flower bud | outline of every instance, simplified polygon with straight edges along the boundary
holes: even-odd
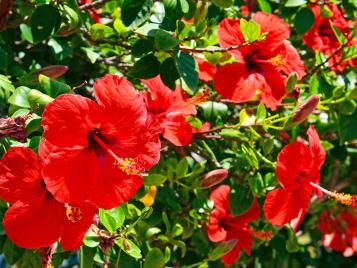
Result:
[[[208,188],[216,185],[223,181],[228,175],[228,170],[226,169],[216,169],[205,174],[202,179],[201,183],[201,187],[204,188]]]
[[[295,123],[300,123],[304,121],[314,110],[318,104],[320,99],[319,96],[315,95],[311,96],[306,100],[306,101],[296,108],[293,116],[292,121]]]
[[[20,117],[12,118],[0,118],[0,138],[5,137],[9,137],[17,141],[21,142],[25,142],[26,140],[25,118],[18,116]]]
[[[51,78],[57,78],[61,76],[67,72],[68,71],[68,67],[64,65],[50,65],[35,71],[33,74],[34,77],[39,78],[37,77],[41,74]]]

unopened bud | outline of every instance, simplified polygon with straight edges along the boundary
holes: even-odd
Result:
[[[201,187],[204,188],[208,188],[216,185],[225,180],[228,175],[228,170],[226,169],[216,169],[205,174],[201,182]]]
[[[26,140],[26,132],[25,123],[26,119],[23,117],[18,116],[20,117],[10,118],[0,118],[0,138],[7,137],[9,137],[17,141],[21,142],[25,142]]]
[[[300,123],[304,121],[314,110],[318,104],[320,99],[319,96],[315,95],[311,96],[306,100],[306,101],[296,108],[292,120],[295,123]]]
[[[44,75],[51,78],[57,78],[61,76],[67,72],[68,71],[68,67],[64,65],[50,65],[35,71],[33,74],[34,77],[38,79],[39,75]]]

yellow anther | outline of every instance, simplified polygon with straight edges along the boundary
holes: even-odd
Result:
[[[211,94],[208,89],[204,89],[203,91],[197,94],[190,99],[190,103],[197,104],[199,104],[207,101],[211,95]]]
[[[70,222],[75,223],[79,221],[83,218],[83,214],[80,208],[76,207],[68,206],[66,208],[66,214],[67,218]]]
[[[333,195],[331,195],[332,198],[341,203],[345,205],[352,206],[352,207],[356,207],[355,200],[356,202],[356,196],[354,195],[347,194],[343,193],[333,192]]]
[[[134,158],[119,158],[115,161],[115,165],[122,171],[128,175],[136,175],[140,173],[142,171],[137,162]]]
[[[286,64],[286,60],[284,56],[282,54],[278,54],[278,55],[270,59],[270,61],[273,65],[278,67],[283,65]]]

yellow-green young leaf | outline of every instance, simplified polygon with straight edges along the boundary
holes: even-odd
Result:
[[[124,210],[120,207],[119,207],[108,210],[100,209],[99,210],[99,216],[101,223],[105,226],[107,230],[113,233],[120,227],[121,227],[125,220],[125,214]]]
[[[254,41],[258,40],[261,34],[261,30],[260,25],[253,20],[248,21],[244,19],[240,19],[240,29],[244,37],[245,41],[253,42]]]
[[[152,248],[148,253],[145,259],[144,263],[143,268],[161,268],[165,266],[165,257],[164,255],[159,248]]]
[[[176,176],[177,178],[181,178],[185,176],[188,170],[188,162],[186,158],[184,158],[180,160],[176,168]]]
[[[113,26],[116,32],[117,32],[121,35],[125,37],[129,34],[129,31],[123,23],[121,19],[115,19],[115,22],[114,20]]]
[[[11,96],[9,97],[8,102],[10,104],[20,107],[25,108],[29,108],[31,107],[29,102],[28,99],[28,95],[31,89],[23,86],[16,88]]]
[[[99,239],[100,240],[98,236],[85,236],[83,239],[83,244],[88,247],[92,247],[90,248],[97,247],[100,243]]]
[[[288,77],[286,84],[286,92],[288,93],[292,92],[298,80],[297,74],[296,72],[292,72]]]
[[[36,113],[41,114],[44,108],[47,104],[53,100],[53,98],[37,90],[35,90],[33,89],[29,91],[28,96],[28,100],[31,107]]]
[[[125,253],[136,259],[138,259],[142,258],[141,251],[139,247],[132,241],[128,239],[122,238],[120,238],[115,241],[115,242]]]
[[[263,103],[260,103],[258,106],[256,116],[257,121],[261,121],[265,119],[267,114],[266,109]]]
[[[103,38],[107,38],[113,35],[114,34],[114,30],[110,27],[106,25],[98,23],[93,25],[92,25],[90,30],[91,34],[91,37],[95,40],[101,39]]]
[[[270,4],[267,0],[258,0],[258,5],[261,11],[262,10],[263,12],[270,13],[272,12]]]
[[[307,1],[305,0],[288,0],[285,5],[285,7],[295,7],[303,5],[305,5]]]

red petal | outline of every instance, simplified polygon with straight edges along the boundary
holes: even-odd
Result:
[[[261,33],[268,33],[264,41],[257,43],[259,46],[259,54],[268,57],[270,56],[282,45],[285,40],[289,38],[290,32],[288,24],[284,22],[281,18],[275,15],[261,12],[257,12],[252,16],[253,20],[259,24],[261,28]]]
[[[143,184],[143,180],[141,176],[137,175],[128,175],[122,172],[113,162],[110,156],[104,154],[101,160],[100,170],[99,172],[100,176],[93,181],[91,195],[88,195],[88,201],[89,201],[97,206],[106,209],[110,209],[119,206],[121,203],[126,202],[135,195],[137,191]]]
[[[247,227],[243,227],[238,231],[228,232],[227,240],[229,240],[236,239],[237,241],[236,245],[234,247],[230,252],[223,256],[222,261],[227,265],[231,265],[233,264],[238,260],[240,253],[241,250],[244,250],[246,254],[250,255],[253,242],[253,239]]]
[[[45,194],[36,199],[31,200],[24,203],[19,201],[14,204],[6,213],[3,223],[6,233],[11,240],[20,247],[25,248],[37,249],[42,247],[46,247],[54,243],[61,235],[63,228],[65,212],[64,205],[56,201],[53,197],[49,197]]]
[[[211,64],[210,62],[199,59],[196,59],[198,64],[199,72],[199,79],[205,82],[209,82],[213,80],[215,74],[217,69],[215,65]]]
[[[227,236],[227,231],[221,226],[220,221],[220,220],[225,218],[226,216],[226,212],[222,209],[218,207],[219,208],[214,209],[210,214],[207,227],[207,233],[210,240],[210,241],[214,242],[218,242],[225,241]]]
[[[92,187],[95,181],[100,179],[99,172],[99,161],[94,150],[88,149],[57,149],[59,148],[53,150],[47,159],[43,171],[43,175],[47,188],[56,198],[58,200],[64,203],[81,203],[85,201],[93,190]]]
[[[285,224],[298,217],[299,213],[301,209],[306,209],[310,200],[311,192],[306,191],[304,188],[296,188],[291,190],[283,189],[276,189],[272,191],[267,194],[263,208],[266,217],[268,221],[272,224],[277,225],[281,225]]]
[[[283,186],[281,187],[287,188],[296,187],[298,182],[296,180],[299,172],[310,168],[312,161],[312,156],[310,151],[308,147],[304,143],[300,142],[294,142],[287,145],[279,152],[277,159],[276,172],[279,182]]]
[[[58,147],[70,147],[79,146],[86,147],[88,144],[88,134],[90,130],[99,127],[99,118],[100,114],[99,107],[96,103],[87,98],[78,95],[68,94],[63,94],[47,105],[43,114],[42,121],[42,125],[44,129],[44,136],[49,142]]]
[[[245,64],[241,63],[237,63],[235,64],[227,64],[223,66],[218,69],[214,81],[214,86],[218,93],[222,95],[225,98],[239,102],[244,102],[248,101],[252,99],[255,93],[258,88],[258,85],[255,74],[249,75],[247,71]]]
[[[218,37],[220,46],[224,48],[242,44],[244,42],[244,38],[240,30],[240,20],[225,18],[219,23],[218,28]],[[241,60],[242,56],[241,52],[238,48],[237,50],[231,50],[229,53],[233,54],[237,60]]]
[[[280,104],[282,99],[285,94],[285,87],[284,78],[274,66],[268,62],[259,62],[259,68],[260,68],[259,72],[261,76],[259,76],[259,88],[261,93],[260,97],[263,103],[268,107],[272,109],[276,109],[278,104]]]
[[[30,149],[23,147],[12,147],[4,154],[1,160],[0,173],[0,197],[8,202],[13,203],[19,200],[22,201],[26,201],[39,196],[46,192],[46,191],[42,184],[41,171],[41,166],[35,153]]]
[[[314,165],[317,169],[320,169],[323,164],[325,160],[326,154],[326,152],[322,146],[320,142],[320,139],[318,134],[316,130],[312,124],[308,129],[307,134],[309,138],[309,146],[313,157]]]
[[[184,146],[188,145],[191,141],[192,137],[192,129],[191,125],[187,122],[184,116],[173,116],[175,117],[170,117],[163,121],[161,125],[162,129],[162,134],[164,138],[168,140],[172,143],[177,146]]]
[[[96,80],[94,86],[94,93],[97,100],[99,104],[107,108],[113,109],[112,112],[117,114],[117,116],[122,118],[121,122],[122,121],[128,122],[129,120],[134,125],[141,125],[145,124],[147,113],[144,103],[143,97],[135,90],[133,86],[129,81],[122,77],[115,75],[111,75],[107,74],[102,78]],[[119,122],[117,125],[121,125]],[[126,121],[124,119],[126,116]]]
[[[77,222],[74,223],[67,220],[65,221],[63,233],[61,237],[60,244],[64,250],[76,250],[82,243],[83,238],[93,222],[93,218],[96,212],[96,208],[88,203],[85,203],[78,206],[74,205],[76,207],[80,208],[83,215],[83,218]]]
[[[226,211],[230,211],[229,206],[229,202],[230,186],[226,185],[222,185],[218,187],[210,194],[210,201],[211,199],[214,203],[215,208],[220,208]]]

